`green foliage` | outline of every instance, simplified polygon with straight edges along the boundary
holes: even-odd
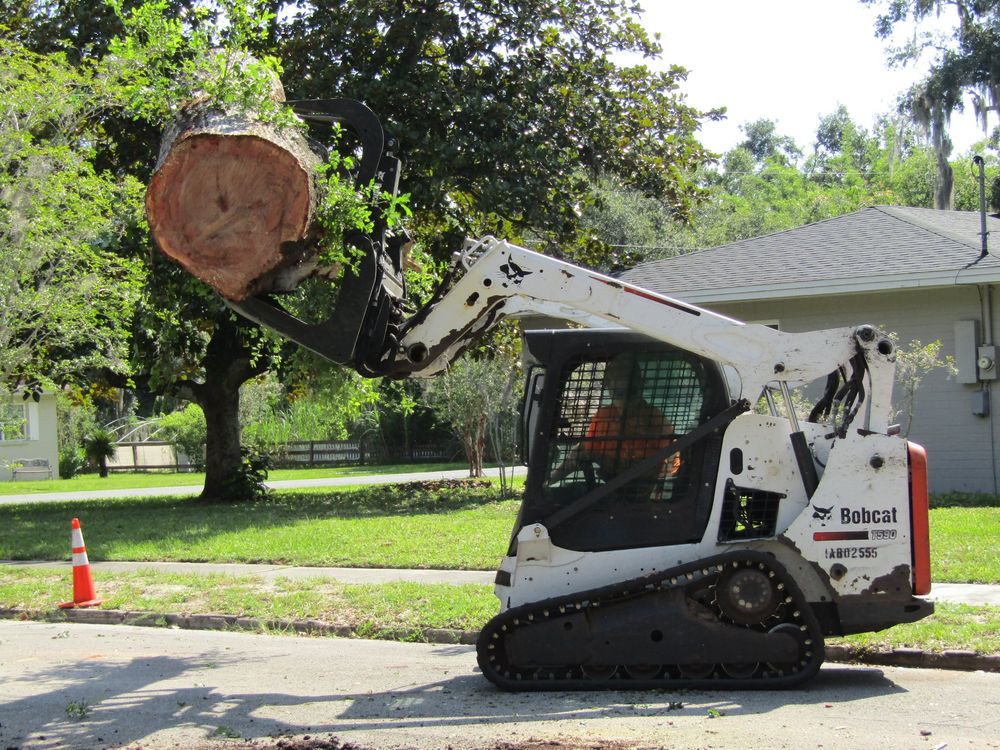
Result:
[[[427,404],[442,420],[450,424],[455,434],[461,441],[469,464],[470,477],[483,476],[483,462],[491,426],[511,412],[516,399],[513,384],[520,381],[515,362],[506,357],[473,357],[467,356],[452,364],[445,373],[427,382],[425,393]],[[500,458],[502,448],[496,446]],[[494,426],[494,435],[499,430]]]
[[[709,193],[706,201],[695,209],[690,226],[662,223],[654,239],[643,225],[631,221],[624,207],[591,226],[604,240],[619,243],[620,232],[632,232],[644,238],[635,252],[652,259],[719,245],[781,231],[876,205],[932,206],[939,181],[937,158],[933,149],[914,127],[897,117],[880,116],[870,130],[853,121],[843,106],[820,119],[812,155],[797,163],[789,141],[764,120],[745,127],[755,137],[725,154],[719,169],[706,168],[699,171],[699,180]],[[955,208],[970,210],[978,208],[978,189],[969,154],[954,162]],[[987,155],[987,182],[995,178],[998,169],[997,158]],[[626,195],[618,200],[625,207],[633,198]]]
[[[979,182],[979,169],[972,161],[972,156],[977,152],[984,157],[985,189],[986,208],[989,212],[993,200],[992,191],[994,183],[1000,187],[1000,159],[994,154],[986,153],[984,148],[973,148],[969,153],[961,155],[953,164],[954,174],[953,202],[955,210],[974,211],[979,211],[980,207]],[[994,212],[1000,209],[994,207]]]
[[[430,6],[409,1],[395,4],[366,0],[346,4],[324,0],[304,6],[278,27],[277,37],[293,97],[328,97],[332,91],[349,91],[386,119],[405,150],[404,190],[410,193],[418,237],[441,258],[446,258],[465,234],[533,234],[569,246],[586,242],[577,210],[592,199],[590,174],[617,175],[629,186],[659,197],[674,215],[686,217],[700,192],[690,179],[691,170],[710,156],[694,139],[700,121],[716,113],[702,113],[686,105],[678,91],[686,73],[678,67],[659,74],[642,65],[619,65],[619,52],[659,56],[660,46],[643,31],[631,2],[587,0],[571,4],[550,0],[493,3],[488,7],[469,0],[447,0]]]
[[[952,491],[943,493],[932,493],[929,499],[931,508],[976,507],[1000,507],[1000,497],[993,494]]]
[[[747,138],[736,147],[742,148],[749,152],[755,161],[761,165],[770,162],[775,162],[786,165],[793,163],[802,156],[802,152],[791,137],[778,134],[775,121],[765,119],[760,119],[740,126]]]
[[[102,459],[109,459],[114,457],[116,452],[115,440],[115,435],[106,429],[98,428],[89,433],[84,442],[84,448],[86,452],[87,458],[94,462],[98,462]]]
[[[279,452],[287,442],[305,440],[346,439],[370,427],[380,395],[378,381],[366,379],[351,371],[316,364],[315,372],[294,389],[286,389],[272,375],[261,378],[244,385],[241,401],[241,419],[244,442],[259,451]]]
[[[85,701],[70,701],[65,707],[65,712],[68,718],[78,721],[84,719],[91,713],[92,709]]]
[[[207,429],[204,413],[201,407],[193,403],[189,403],[183,408],[161,417],[159,422],[160,432],[164,440],[172,443],[184,453],[192,464],[197,467],[202,465],[204,461],[204,453],[207,436]]]
[[[409,196],[394,196],[389,192],[377,190],[373,182],[357,190],[351,172],[355,167],[354,157],[340,154],[343,139],[340,127],[335,125],[326,162],[319,166],[319,184],[321,188],[314,221],[321,231],[321,245],[324,250],[320,257],[324,265],[343,266],[346,270],[355,272],[363,251],[344,242],[344,237],[353,234],[371,234],[375,228],[374,210],[381,211],[383,221],[390,230],[401,226],[404,218],[412,215],[408,206]]]
[[[4,249],[4,261],[0,268],[0,301],[6,314],[0,317],[0,382],[31,382],[42,379],[63,383],[82,380],[86,372],[101,367],[120,374],[128,373],[128,331],[141,277],[141,265],[123,256],[121,244],[142,206],[142,186],[132,178],[101,171],[94,167],[95,147],[101,135],[91,121],[95,105],[95,79],[89,67],[73,68],[62,54],[36,55],[0,34],[0,93],[5,115],[0,120],[0,244]]]
[[[996,63],[996,51],[1000,46],[1000,6],[995,2],[979,2],[971,0],[861,0],[864,4],[877,6],[883,11],[877,19],[876,32],[882,38],[891,39],[894,29],[901,24],[919,26],[920,22],[930,17],[938,18],[954,8],[958,13],[945,15],[957,21],[948,32],[908,31],[906,43],[890,48],[891,57],[899,64],[919,64],[929,55],[926,77],[900,97],[900,109],[929,132],[936,159],[938,176],[935,188],[934,204],[936,208],[951,208],[953,170],[948,161],[952,147],[947,131],[952,114],[963,109],[965,95],[972,97],[974,112],[985,133],[989,127],[991,111],[995,115],[1000,109],[1000,70]],[[995,149],[999,130],[995,130],[992,141]]]
[[[181,108],[195,103],[236,112],[282,127],[301,127],[301,123],[273,93],[280,88],[281,65],[273,55],[252,55],[251,50],[259,47],[266,41],[274,13],[269,10],[272,4],[259,0],[220,0],[213,7],[196,6],[183,18],[177,17],[167,0],[150,0],[125,12],[122,0],[106,0],[120,20],[123,32],[109,41],[108,54],[102,60],[102,73],[107,85],[107,96],[131,117],[162,125],[168,124]]]
[[[81,390],[61,390],[57,392],[57,425],[58,443],[61,450],[72,452],[82,447],[86,435],[98,427],[98,423],[95,406],[89,396],[89,392]]]
[[[594,201],[583,208],[581,218],[584,228],[595,235],[607,248],[602,248],[602,256],[593,264],[599,271],[612,272],[633,266],[652,251],[670,250],[659,246],[676,220],[665,205],[655,198],[647,197],[638,190],[626,187],[618,178],[605,176],[597,179],[594,186]]]
[[[911,22],[915,25],[926,19],[943,17],[956,19],[949,32],[923,31],[909,35],[906,43],[890,50],[895,60],[902,64],[918,62],[928,50],[932,58],[928,63],[929,74],[920,87],[947,114],[962,107],[962,93],[972,95],[976,115],[986,130],[989,112],[996,112],[999,104],[997,90],[1000,77],[996,64],[996,51],[1000,46],[1000,6],[995,2],[979,2],[972,0],[862,0],[863,4],[878,6],[882,12],[876,21],[876,32],[881,38],[890,39],[897,25]],[[958,13],[950,14],[953,7]]]
[[[83,443],[83,449],[88,460],[98,466],[101,478],[107,477],[108,473],[107,460],[116,457],[116,436],[111,432],[102,428],[97,428],[88,434]]]
[[[915,339],[908,342],[906,347],[900,347],[897,333],[890,332],[889,337],[896,347],[896,362],[895,381],[901,396],[896,414],[905,416],[905,423],[902,428],[902,436],[908,435],[911,428],[919,385],[927,374],[937,369],[944,370],[949,378],[958,374],[953,356],[941,354],[942,345],[939,339],[927,344]]]
[[[247,447],[241,447],[240,455],[241,459],[239,468],[226,477],[223,498],[232,501],[257,501],[266,498],[270,492],[265,483],[270,465],[270,458],[266,453],[262,454],[253,453]]]
[[[58,474],[61,479],[71,479],[86,466],[86,453],[84,448],[80,446],[74,445],[73,446],[60,448],[58,456]]]

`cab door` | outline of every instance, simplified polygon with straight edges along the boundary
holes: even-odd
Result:
[[[656,457],[670,451],[670,445],[729,406],[724,380],[717,365],[694,355],[635,335],[618,332],[603,337],[591,332],[591,338],[571,337],[576,346],[555,346],[545,352],[552,357],[546,364],[545,388],[534,431],[525,500],[518,524],[545,523],[555,545],[586,551],[681,544],[700,540],[709,516],[722,439],[716,432],[659,461]]]

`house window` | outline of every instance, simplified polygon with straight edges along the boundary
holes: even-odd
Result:
[[[0,403],[0,441],[7,441],[26,440],[28,436],[27,411],[26,405],[21,403]]]

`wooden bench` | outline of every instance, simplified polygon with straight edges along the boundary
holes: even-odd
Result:
[[[15,462],[20,465],[12,470],[12,480],[34,478],[53,478],[53,470],[47,458],[35,458],[33,459],[20,459]]]

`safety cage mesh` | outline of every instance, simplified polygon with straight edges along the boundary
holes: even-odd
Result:
[[[726,484],[718,536],[719,541],[730,541],[754,538],[768,538],[774,535],[781,500],[787,495],[780,493],[736,486],[730,478]]]
[[[563,495],[573,486],[581,494],[599,484],[607,481],[665,447],[699,423],[704,397],[702,378],[696,365],[678,353],[625,353],[606,360],[586,360],[572,366],[564,379],[557,405],[556,431],[551,442],[549,461],[550,489]],[[616,501],[652,502],[668,501],[680,493],[686,477],[683,451],[669,458],[652,473],[634,479],[615,493]]]

